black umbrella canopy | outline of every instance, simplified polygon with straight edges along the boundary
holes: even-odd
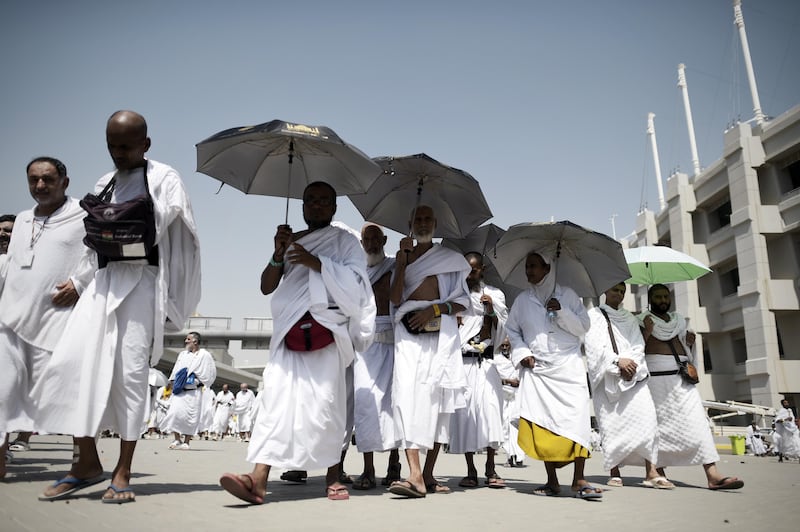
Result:
[[[381,168],[359,149],[345,142],[330,128],[323,126],[312,126],[279,120],[274,120],[258,125],[236,127],[219,132],[197,144],[197,171],[215,178],[245,193],[300,199],[306,186],[313,181],[324,181],[332,185],[339,195],[366,192],[382,172]]]
[[[406,235],[413,210],[417,205],[427,205],[433,208],[437,221],[434,237],[445,238],[462,238],[491,217],[492,213],[476,179],[466,172],[442,163],[423,153],[400,157],[380,157],[373,159],[382,167],[382,174],[365,194],[356,194],[348,196],[365,219]]]

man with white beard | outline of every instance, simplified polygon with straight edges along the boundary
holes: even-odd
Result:
[[[394,257],[387,257],[383,251],[387,238],[379,226],[369,223],[362,228],[361,243],[367,255],[367,270],[375,298],[377,310],[373,343],[365,352],[357,351],[353,366],[354,380],[354,418],[357,449],[363,454],[364,464],[363,473],[353,481],[353,488],[357,490],[374,489],[376,485],[373,457],[375,452],[390,451],[387,475],[382,483],[386,485],[400,479],[400,468],[398,444],[394,428],[391,391],[394,363],[394,338],[389,295],[391,277],[395,262]]]
[[[216,407],[212,431],[213,440],[222,439],[227,432],[232,409],[235,399],[234,394],[230,391],[227,383],[223,385],[222,390],[218,392],[214,400]]]
[[[174,433],[175,439],[169,447],[171,449],[189,450],[192,436],[202,431],[201,425],[203,409],[203,387],[210,388],[215,380],[217,371],[213,357],[208,351],[200,347],[201,338],[199,333],[192,331],[185,338],[186,349],[179,354],[169,379],[174,383],[171,404],[163,422],[166,430]],[[181,443],[181,434],[184,439]]]
[[[400,444],[404,448],[410,471],[406,479],[394,482],[389,488],[392,493],[410,498],[424,498],[428,492],[445,493],[451,491],[448,487],[437,483],[433,471],[441,444],[447,442],[451,414],[458,408],[465,407],[464,391],[467,384],[462,361],[456,314],[470,308],[470,302],[466,279],[471,267],[459,253],[432,242],[436,221],[433,208],[420,204],[412,212],[409,224],[417,244],[409,236],[400,241],[390,296],[395,309],[395,363],[392,393],[395,425]],[[424,470],[420,464],[420,449],[427,450]]]

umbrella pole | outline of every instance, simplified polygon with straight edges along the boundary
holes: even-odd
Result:
[[[289,202],[291,186],[292,169],[293,167],[294,149],[293,140],[290,140],[289,146],[288,159],[289,168],[288,171],[287,192],[286,197],[285,216],[285,220],[284,225],[288,225],[288,218]]]
[[[413,224],[416,214],[416,212],[421,202],[421,196],[423,185],[423,177],[420,177],[418,183],[416,200],[414,208],[411,214],[411,221],[409,229],[408,237],[413,237]]]

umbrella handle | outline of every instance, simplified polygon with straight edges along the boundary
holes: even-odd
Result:
[[[413,209],[411,215],[411,223],[409,229],[408,237],[413,237],[413,222],[415,218],[417,210],[421,202],[421,195],[423,187],[424,179],[421,175],[418,182],[416,201]]]
[[[291,181],[293,164],[294,152],[294,147],[293,140],[290,140],[288,154],[288,165],[289,163],[287,186],[286,202],[285,211],[285,221],[284,225],[288,225],[289,200],[291,188]]]

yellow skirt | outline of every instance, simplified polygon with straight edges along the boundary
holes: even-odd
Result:
[[[567,438],[558,435],[523,418],[519,418],[519,426],[518,445],[529,456],[535,459],[548,462],[559,462],[563,465],[572,462],[577,458],[589,458],[590,454],[589,450],[577,443]]]

